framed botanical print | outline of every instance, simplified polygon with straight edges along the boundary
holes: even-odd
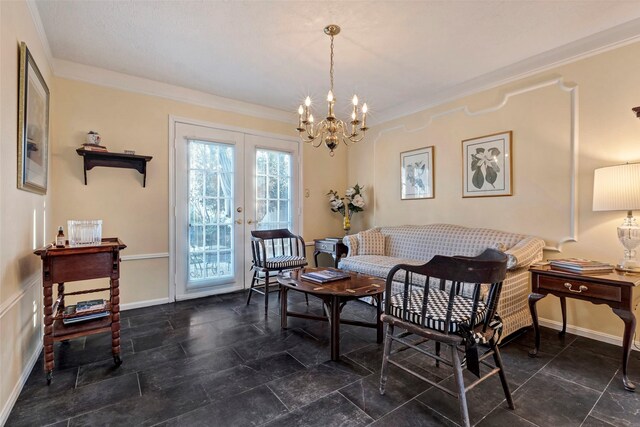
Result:
[[[46,194],[47,188],[48,166],[48,148],[49,108],[49,90],[46,83],[25,43],[23,41],[20,46],[18,129],[18,188],[40,194]]]
[[[463,177],[463,197],[512,196],[512,157],[511,153],[512,139],[512,131],[489,135],[462,141]]]
[[[434,198],[434,146],[428,147],[401,153],[401,199],[404,200]]]

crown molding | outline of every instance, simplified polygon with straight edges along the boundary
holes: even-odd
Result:
[[[35,27],[45,55],[47,60],[47,66],[49,67],[49,71],[53,73],[53,67],[52,65],[53,57],[49,42],[36,4],[34,0],[26,0],[27,6],[32,18],[33,23]]]
[[[203,92],[161,82],[95,67],[65,60],[54,58],[52,62],[54,75],[58,77],[94,84],[100,86],[169,99],[194,105],[266,119],[273,120],[289,124],[294,124],[295,115],[290,112],[278,109],[218,96]]]
[[[640,19],[636,19],[531,57],[500,69],[466,81],[446,90],[439,92],[426,103],[415,102],[401,104],[378,113],[378,123],[380,124],[416,113],[471,95],[525,78],[568,64],[640,41]]]

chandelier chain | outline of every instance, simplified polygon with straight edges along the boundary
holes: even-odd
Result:
[[[333,93],[334,83],[334,37],[335,36],[331,35],[330,56],[330,88]]]

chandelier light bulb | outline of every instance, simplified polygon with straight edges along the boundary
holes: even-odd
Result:
[[[307,96],[304,102],[305,106],[309,107],[311,104],[311,100],[309,96]]]
[[[312,123],[314,122],[314,119],[312,113],[309,117],[309,122]]]
[[[352,99],[352,102],[354,106],[357,106],[358,104],[358,99],[357,95],[354,95]]]
[[[366,114],[368,110],[367,104],[365,102],[362,107],[362,110],[363,114]]]
[[[354,112],[353,111],[351,116],[352,120],[355,120],[356,118],[356,113]]]
[[[304,110],[303,111],[303,107],[301,104],[298,109],[298,114],[301,115],[303,114]]]
[[[332,91],[330,90],[328,93],[327,97],[327,101],[329,102],[333,102],[334,100],[334,96]]]

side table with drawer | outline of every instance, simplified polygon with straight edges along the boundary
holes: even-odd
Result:
[[[627,366],[636,325],[636,321],[633,311],[633,305],[638,302],[638,296],[633,301],[633,291],[635,287],[640,285],[640,275],[615,271],[609,273],[587,274],[579,274],[552,269],[548,266],[530,267],[532,278],[532,292],[528,298],[535,334],[535,348],[530,351],[530,356],[535,357],[540,347],[540,334],[536,306],[537,301],[549,294],[555,295],[560,298],[563,326],[561,334],[566,333],[566,297],[588,301],[594,304],[607,304],[624,323],[622,366],[623,370],[623,383],[626,390],[635,391],[635,386],[628,378]]]
[[[347,255],[348,251],[347,247],[340,239],[336,238],[325,238],[323,239],[318,239],[314,240],[315,244],[314,257],[314,261],[317,268],[318,264],[318,260],[317,258],[320,253],[326,253],[332,256],[334,260],[334,267],[337,268],[340,260],[342,256]]]

